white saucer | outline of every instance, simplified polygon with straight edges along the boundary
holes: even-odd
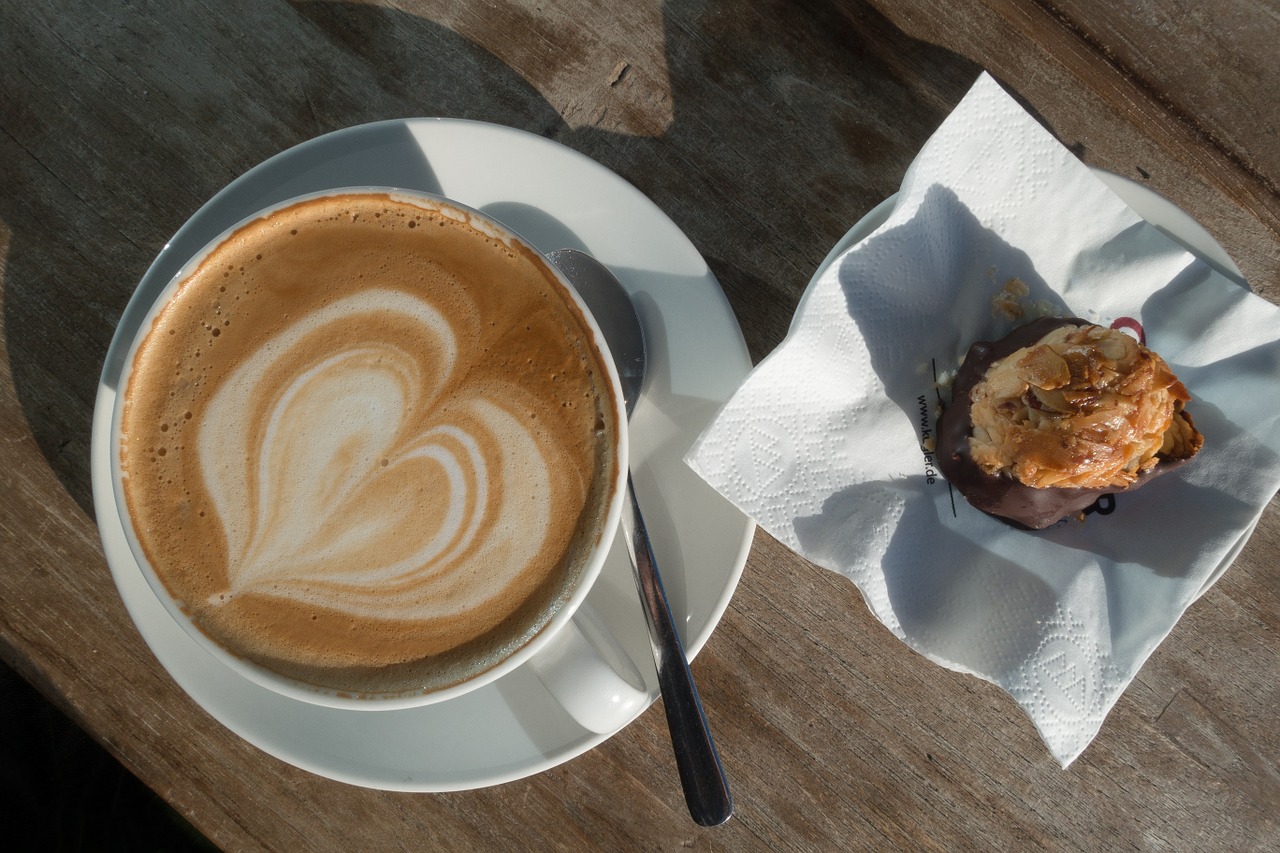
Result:
[[[560,144],[514,129],[470,121],[422,119],[386,121],[338,131],[293,147],[249,171],[213,197],[174,235],[143,278],[124,313],[105,363],[95,406],[92,446],[93,493],[104,549],[120,594],[146,642],[180,686],[217,721],[266,752],[300,768],[351,784],[390,790],[433,792],[477,788],[529,776],[575,757],[609,737],[587,732],[570,719],[525,666],[459,699],[401,711],[346,711],[315,706],[284,697],[246,681],[204,652],[166,613],[129,553],[110,487],[109,425],[125,346],[153,300],[186,259],[226,228],[264,206],[307,192],[346,186],[381,185],[436,192],[484,210],[545,251],[568,246],[585,250],[610,266],[637,301],[651,348],[652,380],[630,423],[634,478],[682,638],[691,659],[702,648],[720,619],[742,573],[755,525],[686,467],[682,457],[752,366],[739,327],[718,283],[693,245],[653,203],[613,172]],[[625,549],[617,540],[589,599],[646,678],[651,704],[659,695],[647,634]]]
[[[1243,287],[1248,287],[1243,275],[1222,246],[1193,218],[1151,189],[1126,177],[1100,169],[1093,169],[1094,174],[1136,213],[1215,270]],[[814,273],[801,300],[805,299],[829,267],[849,249],[870,235],[888,219],[896,204],[896,193],[880,203],[860,219],[832,248]],[[1197,597],[1201,596],[1218,581],[1240,553],[1259,522],[1256,518],[1254,523],[1241,532],[1241,536],[1200,588]]]

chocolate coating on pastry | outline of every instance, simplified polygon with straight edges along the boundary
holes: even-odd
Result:
[[[1155,477],[1179,467],[1188,460],[1159,456],[1154,466],[1138,474],[1136,480],[1128,485],[1099,488],[1052,487],[1038,488],[1027,485],[1005,472],[992,475],[981,469],[970,454],[970,438],[973,433],[971,392],[993,364],[1025,347],[1030,347],[1056,329],[1066,326],[1088,326],[1095,325],[1078,318],[1042,318],[1019,327],[999,341],[979,341],[972,345],[953,383],[951,404],[947,406],[939,422],[938,435],[938,464],[946,478],[976,508],[1020,528],[1043,529],[1066,517],[1079,514],[1104,495],[1133,491]]]

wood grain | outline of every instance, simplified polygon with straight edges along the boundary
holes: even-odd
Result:
[[[659,707],[592,752],[536,777],[474,792],[416,796],[359,789],[314,776],[264,755],[212,721],[170,680],[139,638],[115,592],[98,543],[90,492],[88,442],[97,375],[122,306],[157,251],[190,214],[233,177],[280,150],[324,132],[385,117],[440,115],[499,122],[539,133],[588,154],[638,186],[688,234],[719,277],[757,361],[781,342],[808,279],[829,248],[862,214],[895,190],[910,159],[985,67],[1085,161],[1143,181],[1193,214],[1225,245],[1260,294],[1280,298],[1279,13],[1265,0],[1086,2],[1082,0],[810,0],[764,3],[730,0],[407,2],[35,2],[0,6],[0,335],[0,544],[0,654],[214,841],[226,849],[778,849],[1267,849],[1280,838],[1280,735],[1275,724],[1280,670],[1280,511],[1274,501],[1238,563],[1185,617],[1144,667],[1086,753],[1065,772],[1052,761],[1023,713],[996,687],[934,666],[899,643],[868,612],[854,587],[758,533],[742,582],[721,626],[693,665],[739,808],[728,826],[704,831],[687,819]]]
[[[1274,4],[1230,1],[1207,6],[1192,2],[1136,2],[1100,5],[1083,0],[1022,2],[948,3],[941,0],[891,0],[876,4],[906,32],[966,55],[1008,84],[1067,146],[1089,163],[1143,182],[1197,217],[1222,244],[1256,290],[1274,300],[1280,297],[1280,188],[1277,184],[1280,132],[1274,120],[1275,46],[1280,38],[1280,11]]]

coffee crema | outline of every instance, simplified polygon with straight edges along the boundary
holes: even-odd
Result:
[[[179,285],[136,350],[123,404],[120,449],[125,501],[144,554],[172,596],[206,634],[229,651],[292,678],[355,695],[424,692],[454,685],[493,667],[538,634],[572,594],[603,528],[616,465],[617,409],[610,381],[581,313],[542,259],[475,226],[461,210],[431,210],[387,194],[337,195],[301,202],[247,224],[225,240]]]

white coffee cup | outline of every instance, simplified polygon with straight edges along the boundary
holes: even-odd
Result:
[[[618,526],[624,496],[628,445],[627,424],[619,380],[605,340],[589,310],[563,276],[527,242],[487,215],[446,198],[389,188],[363,187],[337,189],[295,198],[264,209],[227,230],[184,265],[146,313],[128,345],[111,425],[112,485],[119,516],[132,556],[165,609],[196,643],[228,667],[254,683],[299,701],[351,710],[397,709],[445,701],[491,683],[526,662],[561,705],[588,730],[607,733],[622,725],[647,703],[648,695],[638,671],[597,616],[584,603],[601,570]],[[606,509],[572,590],[538,633],[488,668],[458,683],[434,689],[359,694],[298,680],[229,650],[199,627],[150,563],[129,513],[125,495],[121,424],[136,354],[160,312],[206,256],[249,223],[304,202],[350,194],[382,194],[445,216],[462,217],[499,243],[528,253],[558,280],[563,297],[581,314],[609,386],[616,425],[614,445],[617,463],[608,474]],[[118,341],[112,346],[125,348],[125,342]]]

